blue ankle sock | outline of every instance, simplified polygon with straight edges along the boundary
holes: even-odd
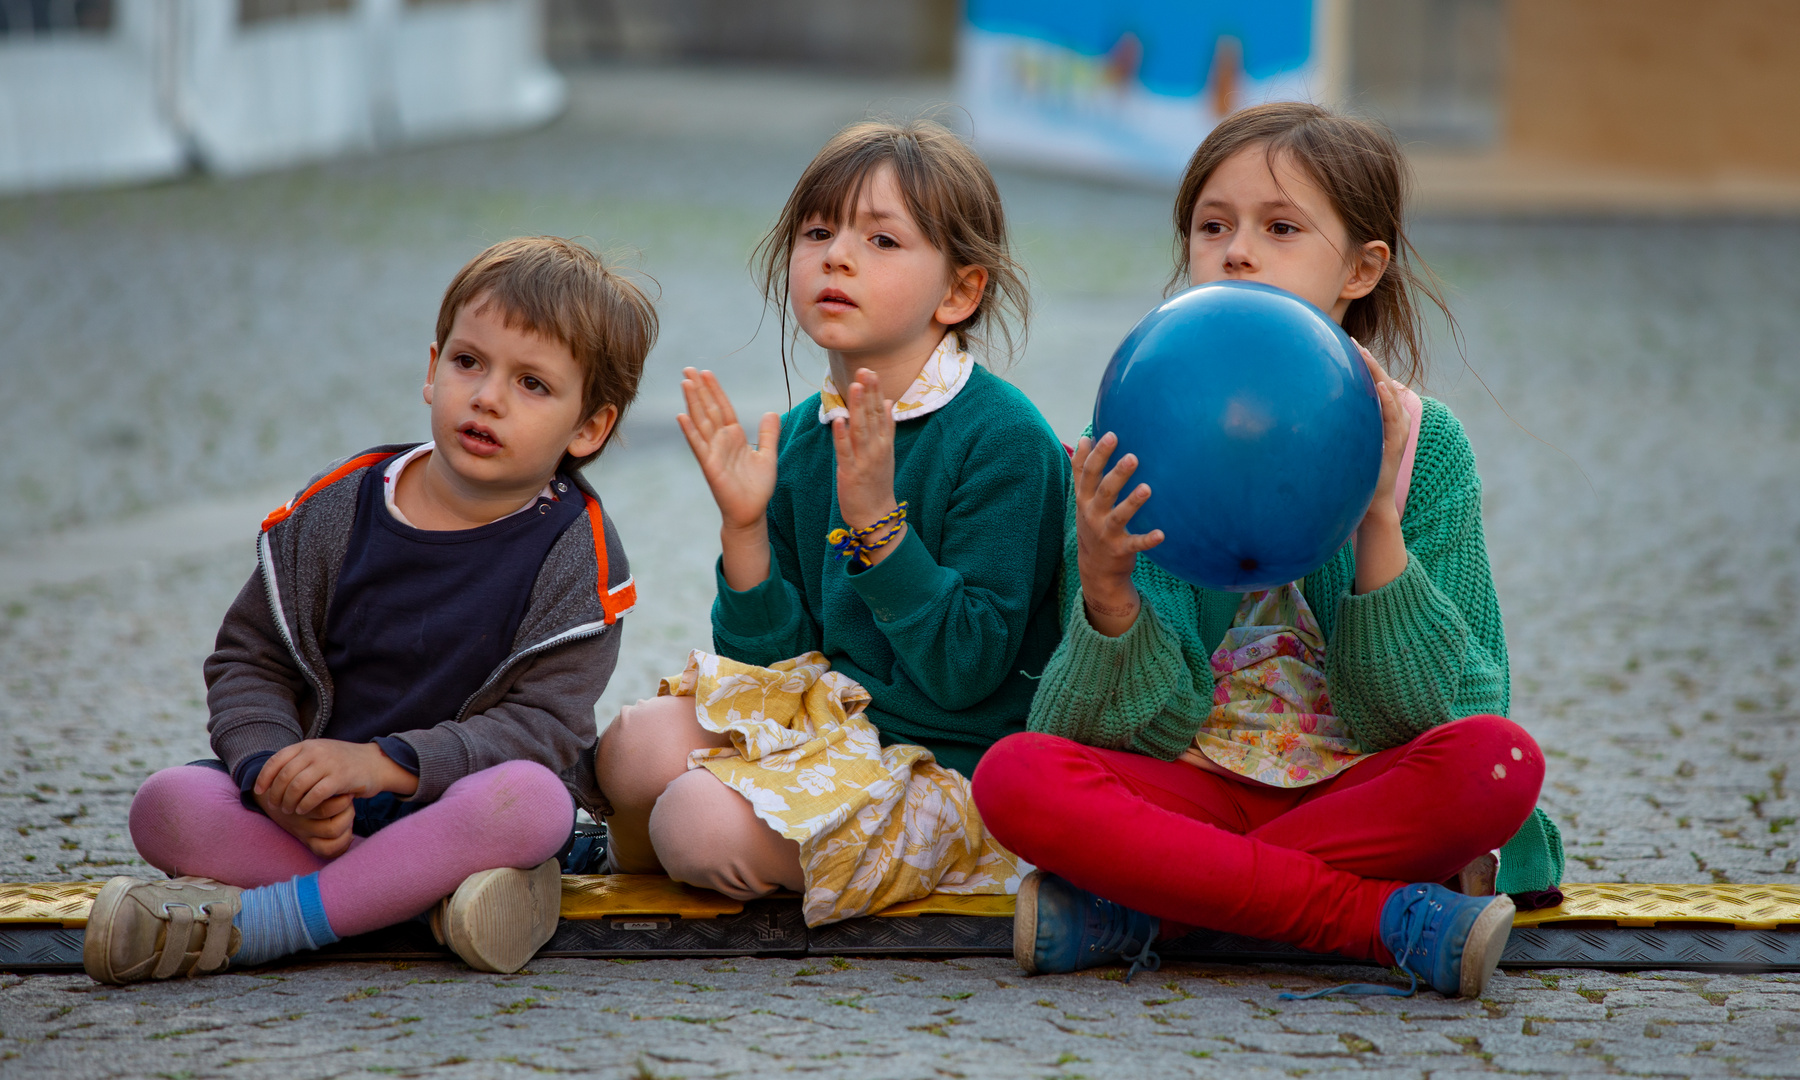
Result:
[[[233,967],[255,966],[295,952],[315,949],[338,940],[325,914],[315,873],[272,885],[246,890],[241,897],[241,910],[234,923],[242,935],[241,945],[230,961]]]

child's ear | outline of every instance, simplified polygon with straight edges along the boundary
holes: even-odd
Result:
[[[980,304],[989,276],[987,268],[978,266],[968,266],[954,269],[943,299],[934,314],[937,322],[947,327],[960,324],[972,316]]]
[[[435,371],[439,358],[439,346],[435,341],[429,345],[429,358],[427,376],[423,389],[423,400],[428,406],[433,404]]]
[[[596,412],[578,427],[566,450],[568,455],[577,459],[586,457],[598,451],[606,442],[613,430],[619,417],[619,408],[609,403]]]
[[[1340,299],[1347,300],[1358,299],[1371,293],[1384,275],[1391,257],[1391,250],[1386,242],[1377,240],[1364,244],[1359,257],[1340,294]]]

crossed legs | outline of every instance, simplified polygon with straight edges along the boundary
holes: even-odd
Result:
[[[625,707],[602,734],[597,753],[597,778],[615,812],[607,819],[611,868],[620,873],[650,874],[663,872],[678,881],[719,891],[736,899],[753,899],[783,888],[799,891],[805,886],[798,843],[782,836],[756,816],[748,801],[704,769],[688,769],[688,755],[694,750],[729,746],[727,737],[700,727],[691,697],[663,696]]]

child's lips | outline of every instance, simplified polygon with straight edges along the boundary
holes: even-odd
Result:
[[[857,305],[842,291],[834,289],[826,289],[821,292],[816,299],[815,304],[828,310],[843,311],[855,309]]]
[[[459,427],[457,433],[459,442],[463,449],[475,456],[484,457],[492,456],[500,452],[502,445],[492,431],[479,424],[468,422]]]

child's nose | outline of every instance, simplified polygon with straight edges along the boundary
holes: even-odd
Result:
[[[1228,267],[1236,269],[1253,269],[1255,263],[1253,247],[1242,232],[1234,235],[1225,252],[1225,260]]]
[[[851,253],[852,249],[849,239],[845,234],[839,233],[830,240],[825,249],[825,259],[828,267],[849,269],[852,265]]]
[[[471,406],[479,410],[492,412],[497,411],[502,398],[501,389],[501,381],[495,377],[490,377],[478,383],[471,399]]]

